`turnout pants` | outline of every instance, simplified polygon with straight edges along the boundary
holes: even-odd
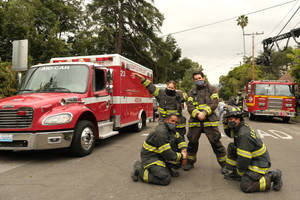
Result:
[[[218,162],[221,167],[225,166],[226,156],[226,150],[220,140],[221,138],[221,134],[218,129],[218,127],[190,127],[189,131],[187,136],[189,141],[188,146],[188,162],[194,164],[196,161],[196,155],[198,150],[200,135],[201,137],[201,133],[205,133],[207,137],[216,156]]]
[[[258,173],[250,170],[247,170],[245,174],[241,177],[241,181],[240,186],[241,190],[246,193],[257,192],[262,192],[270,190],[271,186],[271,177],[269,173],[263,174]],[[226,162],[226,166],[229,170],[236,171],[236,167],[237,153],[235,145],[233,143],[229,143],[227,150],[228,150],[227,155]]]
[[[150,183],[160,185],[168,185],[171,181],[171,175],[168,167],[164,167],[156,165],[152,165],[146,168],[147,169],[142,168],[140,173],[139,174],[140,179],[147,183]]]

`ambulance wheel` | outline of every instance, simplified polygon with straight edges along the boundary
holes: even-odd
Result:
[[[250,112],[248,112],[248,116],[249,120],[254,120],[254,115]]]
[[[85,156],[91,153],[93,150],[95,146],[95,128],[93,123],[89,121],[85,120],[81,120],[83,121],[79,121],[75,129],[73,138],[71,146],[71,150],[74,155],[80,157]]]
[[[290,119],[290,117],[283,117],[283,122],[285,123],[289,123]]]
[[[133,126],[134,131],[139,132],[146,126],[146,117],[143,115],[142,115],[138,122],[138,123]]]

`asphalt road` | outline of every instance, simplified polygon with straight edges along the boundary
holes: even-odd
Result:
[[[98,143],[95,150],[91,155],[81,158],[73,158],[67,151],[63,150],[20,152],[0,152],[0,200],[49,200],[70,200],[104,200],[109,199],[144,200],[148,199],[155,200],[187,200],[191,199],[216,200],[240,200],[269,199],[275,200],[279,199],[298,200],[300,195],[300,124],[291,123],[287,124],[283,123],[279,120],[263,121],[250,121],[249,125],[261,134],[270,154],[272,163],[272,169],[280,168],[283,172],[284,186],[280,192],[274,192],[245,194],[239,190],[239,182],[224,180],[211,148],[205,135],[201,136],[197,162],[194,169],[188,172],[180,170],[180,176],[172,179],[170,186],[159,186],[147,184],[140,182],[133,182],[130,177],[133,161],[139,159],[141,145],[148,134],[158,123],[147,123],[147,128],[139,133],[124,132],[111,138],[102,141]],[[224,135],[222,142],[226,146],[231,140]]]

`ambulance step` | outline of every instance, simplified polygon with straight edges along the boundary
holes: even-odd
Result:
[[[111,131],[113,132],[104,133],[100,133],[99,136],[100,139],[105,139],[112,136],[119,134],[119,132],[117,131]]]
[[[99,137],[100,139],[104,139],[110,137],[119,133],[118,131],[113,131],[113,122],[107,121],[103,122],[99,122],[98,125],[99,133]]]

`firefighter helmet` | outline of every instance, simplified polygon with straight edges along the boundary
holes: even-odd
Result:
[[[238,118],[243,117],[243,113],[241,109],[239,107],[235,106],[228,106],[225,110],[224,116],[222,117],[227,118],[232,117],[236,117]]]

